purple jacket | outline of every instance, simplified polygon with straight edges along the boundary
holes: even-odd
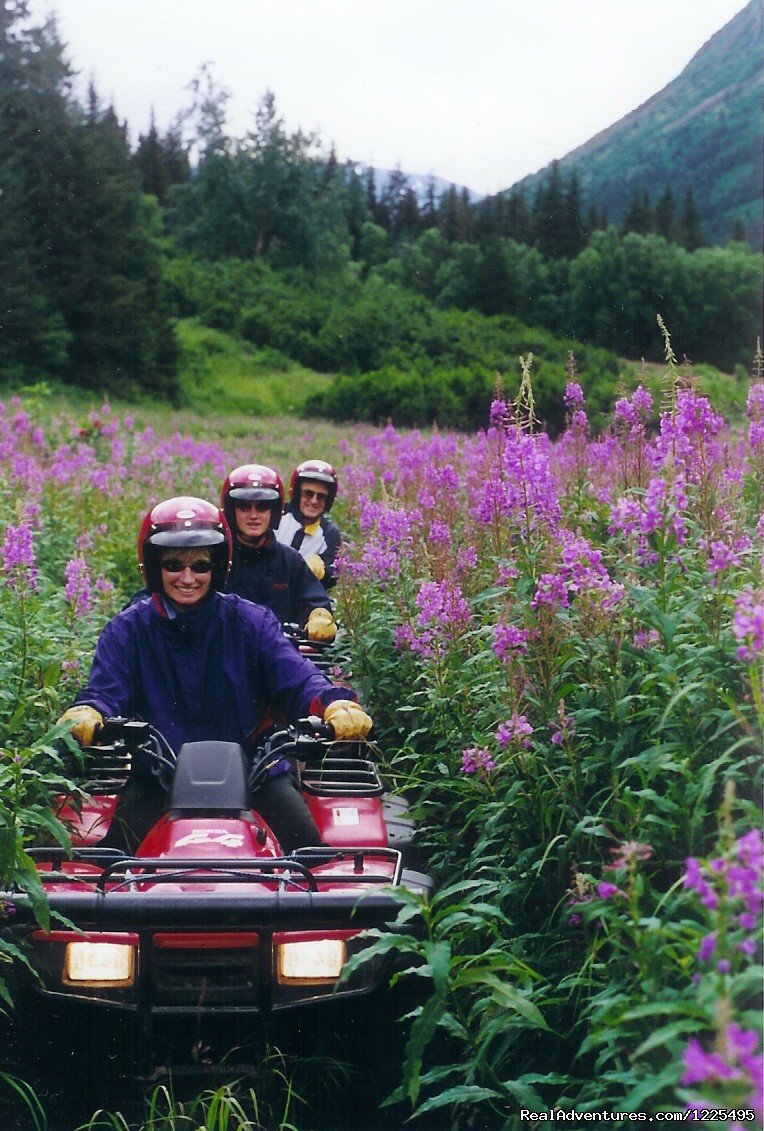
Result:
[[[356,698],[348,689],[335,687],[285,639],[279,621],[271,611],[237,596],[213,593],[196,608],[169,620],[152,597],[140,600],[113,618],[103,629],[96,648],[88,684],[75,698],[75,704],[88,704],[104,715],[144,719],[160,731],[177,753],[183,742],[210,739],[243,743],[268,714],[290,722],[310,713],[323,714],[323,707],[337,699]]]

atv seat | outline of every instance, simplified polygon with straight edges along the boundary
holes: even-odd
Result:
[[[236,743],[211,740],[185,743],[179,751],[170,793],[169,810],[228,812],[243,813],[249,811],[249,796],[246,759],[242,747]]]

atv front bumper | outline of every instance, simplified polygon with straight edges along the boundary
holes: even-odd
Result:
[[[45,998],[86,1003],[98,1010],[126,1011],[145,1016],[249,1013],[264,1018],[272,1013],[368,993],[386,979],[393,957],[375,957],[348,971],[347,963],[370,946],[365,930],[390,931],[402,904],[395,891],[401,887],[424,894],[430,887],[429,877],[413,872],[396,872],[393,885],[343,885],[327,890],[296,890],[269,882],[272,890],[263,890],[261,875],[247,888],[237,871],[229,885],[196,872],[197,883],[182,891],[172,884],[147,882],[147,860],[134,861],[144,871],[113,888],[57,881],[61,873],[47,872],[52,929],[46,932],[37,927],[29,898],[8,892],[4,897],[15,906],[14,932],[26,936],[39,982],[31,989]]]

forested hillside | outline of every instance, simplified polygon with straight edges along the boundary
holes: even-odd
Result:
[[[79,106],[70,93],[70,73],[53,25],[29,29],[25,3],[0,5],[0,167],[2,171],[2,208],[0,212],[0,291],[3,295],[0,370],[5,381],[46,374],[98,388],[115,381],[168,394],[176,390],[177,348],[166,301],[160,244],[161,220],[155,201],[142,194],[131,164],[125,131],[111,107],[103,106],[92,89],[86,106]]]
[[[555,164],[532,198],[521,193],[472,203],[466,190],[420,193],[400,169],[376,186],[374,171],[340,164],[317,136],[287,129],[272,92],[265,92],[248,133],[236,138],[227,130],[227,95],[207,66],[198,73],[187,110],[163,134],[154,125],[132,145],[128,127],[92,87],[84,106],[72,96],[70,71],[53,23],[31,28],[26,0],[9,0],[0,11],[0,156],[6,188],[0,230],[0,275],[3,290],[0,378],[9,385],[50,378],[131,397],[144,390],[182,402],[209,371],[199,327],[227,333],[227,345],[279,374],[299,365],[326,376],[285,409],[343,419],[469,427],[482,425],[498,378],[514,384],[532,354],[538,417],[554,433],[564,420],[563,390],[573,374],[584,383],[596,419],[632,379],[620,358],[661,360],[666,344],[657,317],[668,327],[676,355],[736,373],[727,401],[740,404],[760,332],[761,257],[740,242],[710,247],[690,188],[676,214],[665,207],[662,225],[644,223],[635,210],[617,229],[588,204],[577,176]]]
[[[761,106],[764,89],[762,59],[764,52],[764,10],[759,0],[753,0],[705,44],[676,79],[633,112],[559,160],[567,174],[575,170],[582,196],[615,223],[624,222],[630,210],[642,213],[632,218],[645,225],[651,221],[647,213],[651,206],[660,213],[652,218],[660,230],[672,221],[681,222],[681,209],[687,191],[691,190],[706,239],[721,244],[732,238],[746,238],[754,247],[762,247],[762,217]],[[549,174],[548,169],[520,183],[530,197]]]

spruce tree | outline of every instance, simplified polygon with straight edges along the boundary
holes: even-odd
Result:
[[[441,195],[438,210],[438,227],[446,241],[450,243],[457,241],[459,237],[459,201],[456,186],[452,183],[447,190]]]
[[[509,196],[506,202],[504,228],[502,234],[519,243],[528,244],[532,243],[532,220],[524,189],[520,186],[515,186],[510,191]]]
[[[701,226],[700,217],[693,191],[692,186],[688,185],[684,195],[678,227],[678,239],[681,245],[690,251],[695,251],[705,243]]]
[[[653,209],[649,194],[645,189],[636,188],[632,194],[628,202],[621,229],[622,234],[629,232],[635,232],[639,234],[646,234],[653,230],[655,221]]]
[[[655,207],[655,232],[671,242],[676,242],[677,226],[676,204],[672,188],[668,184],[659,198]]]
[[[421,231],[426,231],[437,226],[437,196],[434,178],[431,175],[428,179],[425,198],[420,211],[420,227]]]
[[[370,218],[364,183],[353,164],[349,162],[345,166],[344,183],[344,206],[345,220],[349,231],[351,256],[355,261],[360,257],[361,237],[363,226]]]
[[[532,242],[544,256],[557,257],[563,254],[561,237],[565,207],[565,200],[559,161],[552,161],[549,177],[546,182],[539,185],[534,202],[532,216]]]
[[[72,256],[68,266],[68,286],[62,296],[62,310],[73,335],[69,361],[79,380],[100,387],[124,382],[175,392],[174,373],[177,357],[169,327],[167,306],[163,290],[158,217],[143,197],[130,158],[125,131],[111,106],[102,111],[94,95],[87,114],[77,131],[74,187],[77,200],[78,254]]]
[[[190,177],[190,168],[187,150],[183,142],[179,124],[173,124],[164,136],[160,136],[156,126],[153,110],[147,135],[140,134],[133,160],[139,175],[142,192],[155,196],[163,207],[167,202],[169,191],[173,185],[185,183]]]

